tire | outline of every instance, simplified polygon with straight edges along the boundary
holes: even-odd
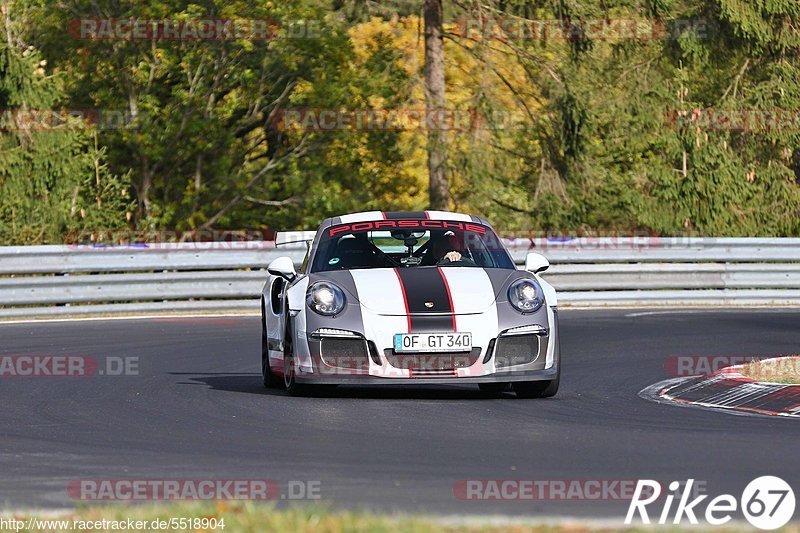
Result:
[[[293,345],[291,333],[287,322],[287,330],[285,334],[284,347],[284,375],[283,384],[290,396],[296,397],[313,396],[319,389],[312,385],[298,383],[295,378]]]
[[[530,399],[531,398],[545,398],[554,396],[559,388],[560,374],[555,379],[551,380],[526,382],[515,382],[512,387],[518,398]]]
[[[481,392],[491,394],[498,395],[506,391],[509,386],[509,383],[479,383],[478,386]]]
[[[266,319],[264,305],[262,300],[262,326],[261,361],[262,379],[264,387],[269,389],[278,388],[282,388],[284,384],[283,380],[277,376],[272,372],[269,364],[268,337],[265,327],[265,321]]]
[[[551,380],[524,382],[513,382],[513,388],[517,397],[525,399],[534,398],[547,398],[555,396],[558,391],[560,383],[561,365],[560,339],[557,337],[555,338],[557,359],[556,360],[557,370],[555,378]]]

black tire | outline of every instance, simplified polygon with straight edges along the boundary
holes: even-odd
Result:
[[[480,383],[478,384],[480,391],[486,393],[491,394],[498,395],[506,391],[509,387],[509,383]]]
[[[546,398],[555,396],[558,391],[560,383],[561,365],[560,339],[556,336],[555,340],[556,344],[556,350],[557,358],[555,362],[557,369],[555,378],[551,380],[524,382],[513,382],[513,388],[518,398],[528,399],[533,398]]]
[[[298,383],[295,378],[294,365],[294,358],[292,338],[287,320],[287,330],[284,337],[284,375],[283,384],[290,396],[297,397],[312,396],[318,392],[318,388],[312,385]]]
[[[262,355],[261,360],[262,380],[265,388],[282,388],[284,384],[283,380],[272,372],[269,364],[268,351],[268,337],[265,326],[265,322],[266,318],[265,313],[264,303],[262,300],[262,345],[261,349]]]
[[[531,398],[545,398],[554,396],[559,388],[560,374],[555,379],[549,380],[526,382],[516,382],[512,385],[518,398],[530,399]]]

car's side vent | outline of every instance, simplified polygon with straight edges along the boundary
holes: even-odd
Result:
[[[379,366],[383,365],[377,348],[373,341],[369,341],[368,344],[369,353],[373,363]]]
[[[496,341],[493,337],[490,341],[487,348],[486,353],[483,359],[483,364],[487,364],[490,359],[493,353]]]

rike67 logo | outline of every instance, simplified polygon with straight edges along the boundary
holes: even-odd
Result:
[[[652,515],[658,524],[664,525],[670,521],[674,524],[680,524],[684,518],[694,525],[699,523],[698,516],[702,516],[709,525],[722,525],[732,520],[734,514],[739,509],[749,523],[756,528],[764,530],[773,530],[785,526],[793,517],[796,503],[793,490],[783,479],[773,476],[762,476],[749,483],[738,500],[731,494],[722,494],[704,503],[706,509],[701,513],[702,505],[709,496],[693,494],[694,479],[688,479],[684,484],[677,481],[670,482],[660,515]],[[625,524],[631,524],[638,513],[641,523],[651,524],[648,506],[655,503],[662,495],[662,488],[660,483],[654,480],[639,480],[625,518]],[[657,504],[652,506],[650,512],[657,511]],[[673,504],[677,498],[678,502],[673,511]]]

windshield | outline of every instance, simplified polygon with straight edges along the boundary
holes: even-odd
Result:
[[[495,233],[488,227],[480,224],[434,220],[385,220],[337,225],[325,229],[313,261],[312,272],[352,269],[391,268],[419,268],[439,266],[516,269],[514,263]]]

